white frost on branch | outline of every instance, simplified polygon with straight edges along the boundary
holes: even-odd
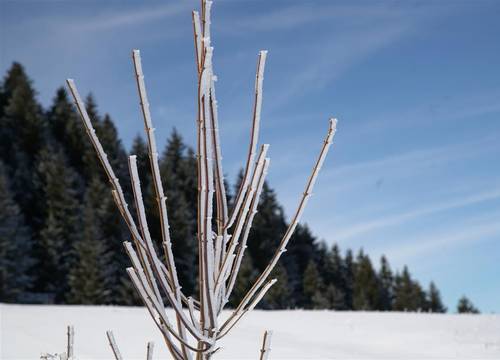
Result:
[[[267,51],[259,51],[257,66],[252,121],[248,151],[242,181],[238,190],[233,208],[229,211],[222,166],[222,152],[219,135],[218,105],[215,88],[216,78],[213,67],[213,48],[211,44],[211,1],[202,0],[201,14],[193,10],[192,16],[194,36],[196,70],[198,75],[197,114],[197,162],[198,184],[197,209],[198,264],[199,270],[197,299],[191,294],[183,294],[179,282],[173,255],[165,194],[159,172],[159,159],[141,59],[140,50],[133,50],[132,56],[143,121],[147,138],[149,159],[160,219],[165,264],[161,260],[154,247],[148,227],[135,155],[129,156],[129,166],[137,223],[129,209],[119,181],[96,134],[84,104],[72,79],[66,80],[89,138],[95,149],[111,184],[113,198],[132,236],[132,242],[125,242],[124,246],[132,265],[127,271],[136,290],[162,335],[169,351],[175,360],[207,360],[218,350],[217,341],[230,332],[245,314],[254,309],[277,279],[267,279],[284,252],[305,208],[336,131],[336,119],[331,119],[326,137],[293,217],[271,260],[238,305],[221,325],[219,317],[233,290],[247,245],[248,238],[270,163],[267,153],[269,145],[262,145],[257,155],[262,104],[264,74]],[[271,332],[267,331],[264,337],[260,359],[268,359]],[[108,331],[107,336],[116,359],[122,359],[112,333]],[[165,311],[165,305],[171,305],[175,314],[175,326]],[[149,343],[147,349],[147,360],[152,358],[153,344]]]

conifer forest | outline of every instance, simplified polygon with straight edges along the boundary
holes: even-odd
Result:
[[[45,109],[38,101],[35,84],[21,63],[13,63],[1,82],[0,99],[0,301],[10,303],[140,305],[125,270],[129,261],[122,245],[130,236],[116,208],[105,177],[94,151],[84,135],[84,129],[67,91],[62,87],[55,92],[51,106]],[[258,306],[264,309],[319,309],[446,312],[436,283],[422,284],[412,276],[409,268],[393,269],[388,258],[372,259],[360,249],[341,249],[336,245],[328,246],[325,240],[316,238],[313,230],[303,223],[298,226],[289,244],[287,254],[273,271],[273,275],[278,281]],[[173,129],[161,154],[160,171],[166,193],[170,224],[176,230],[172,234],[172,246],[180,284],[187,295],[197,291],[197,275],[196,210],[197,198],[196,160],[194,150],[183,141],[182,134]],[[159,216],[154,197],[153,182],[147,168],[147,145],[140,135],[135,138],[131,149],[124,148],[112,119],[90,94],[85,99],[86,109],[114,169],[124,185],[125,198],[132,197],[127,164],[128,153],[136,154],[146,210],[151,219],[149,229],[153,240],[158,246],[161,236]],[[266,182],[263,187],[257,214],[249,236],[247,253],[228,304],[238,304],[250,284],[266,266],[288,225],[283,209],[271,185]],[[468,299],[460,299],[459,312],[477,311]],[[242,179],[242,174],[225,187],[234,194]]]

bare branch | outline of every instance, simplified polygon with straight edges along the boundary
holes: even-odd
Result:
[[[123,359],[120,352],[115,340],[113,333],[111,330],[106,331],[106,333],[110,346],[113,352],[114,356],[116,360],[123,360]]]
[[[171,284],[173,285],[176,298],[179,303],[181,302],[181,295],[175,263],[173,256],[172,249],[166,204],[166,200],[160,175],[158,155],[154,133],[149,106],[142,67],[141,59],[139,50],[133,50],[133,60],[141,106],[148,143],[148,151],[150,159],[150,164],[153,177],[153,181],[157,200],[160,216],[163,243]],[[187,341],[185,330],[178,314],[177,318],[179,334],[183,339]],[[190,358],[190,356],[183,346],[183,351],[186,357]]]
[[[246,313],[252,311],[265,295],[270,288],[276,283],[277,279],[271,279],[262,287],[260,289],[247,308],[240,308],[242,309],[237,308],[220,328],[220,333],[217,338],[218,340],[225,336],[236,324]]]
[[[153,294],[147,282],[143,283],[138,275],[143,272],[140,262],[130,242],[125,242],[124,245],[133,263],[134,276],[139,280],[138,284],[142,286],[138,287],[139,292],[143,288],[145,298],[150,300],[160,315],[165,314],[163,310],[155,300],[154,302],[154,298],[147,293]],[[165,289],[168,298],[177,315],[187,329],[197,340],[202,341],[208,344],[212,344],[212,340],[206,337],[195,327],[191,323],[180,306],[178,301],[176,301],[173,291],[168,286]],[[172,333],[173,337],[181,334]],[[166,316],[163,320],[168,323]],[[162,281],[162,283],[166,283],[166,281]]]
[[[149,283],[153,288],[156,298],[164,308],[163,300],[160,294],[150,263],[151,262],[156,263],[153,261],[149,260],[148,255],[151,257],[157,257],[154,249],[149,231],[145,213],[144,205],[136,161],[136,155],[129,156],[129,168],[137,214],[142,236],[146,241],[147,251],[138,245],[138,250],[141,256],[141,262],[146,271]]]
[[[319,171],[326,156],[336,130],[336,120],[331,119],[329,131],[294,215],[272,259],[236,308],[220,327],[218,323],[218,317],[231,294],[238,275],[247,244],[249,234],[258,205],[270,161],[266,156],[268,145],[263,145],[256,157],[261,117],[264,73],[267,51],[260,51],[257,65],[251,134],[243,178],[237,193],[233,209],[228,211],[219,134],[218,112],[213,65],[213,48],[211,44],[211,1],[202,0],[201,15],[194,10],[192,14],[196,65],[198,77],[197,116],[197,162],[198,184],[197,204],[198,276],[199,301],[184,295],[181,291],[172,250],[165,194],[160,175],[159,158],[149,106],[139,50],[134,50],[132,54],[141,110],[147,137],[149,159],[161,223],[162,243],[166,261],[162,263],[156,252],[148,227],[135,155],[129,157],[129,168],[137,214],[138,226],[130,212],[118,179],[96,134],[84,104],[72,79],[66,80],[90,140],[111,184],[113,198],[132,236],[133,244],[125,241],[124,245],[133,267],[126,268],[132,282],[141,299],[164,338],[169,351],[175,360],[191,360],[194,353],[197,360],[208,360],[217,350],[216,341],[226,335],[246,313],[254,309],[276,281],[268,278],[288,243],[298,223],[313,189]],[[261,359],[267,359],[270,349],[271,331],[266,331],[261,351]],[[164,295],[176,315],[177,329],[170,323],[165,310]],[[107,331],[108,338],[116,359],[122,359],[112,333]],[[68,357],[73,358],[72,332],[68,332]],[[148,343],[147,360],[152,360],[153,343]],[[194,340],[196,345],[188,343]]]
[[[235,229],[230,242],[229,241],[228,249],[221,267],[221,270],[217,279],[215,292],[218,293],[218,289],[223,286],[227,273],[233,264],[230,261],[230,256],[232,256],[238,244],[240,235],[249,209],[253,196],[253,194],[256,190],[258,181],[264,165],[265,159],[269,145],[267,144],[262,145],[252,177],[249,191],[246,193],[242,208],[236,223]]]
[[[236,197],[234,208],[231,211],[228,223],[226,224],[226,228],[230,228],[236,219],[238,214],[250,181],[251,169],[255,156],[256,149],[258,141],[259,133],[262,102],[263,83],[265,64],[267,56],[267,51],[264,50],[259,53],[255,86],[255,95],[252,127],[249,147],[246,164],[242,181]]]
[[[202,52],[201,33],[201,29],[199,13],[196,11],[192,11],[193,29],[194,33],[195,53],[197,69],[198,73],[202,72],[201,71],[202,61]]]
[[[153,356],[154,344],[154,342],[150,341],[147,345],[147,353],[146,360],[152,360]]]
[[[246,248],[246,244],[253,221],[254,216],[257,212],[257,208],[259,201],[260,196],[267,173],[270,162],[270,158],[266,158],[264,163],[263,170],[259,178],[257,188],[251,203],[251,209],[249,214],[246,220],[244,227],[243,237],[240,243],[236,256],[236,260],[234,265],[234,269],[231,270],[230,275],[229,282],[225,296],[224,303],[227,302],[232,292],[240,267],[243,256]]]
[[[331,144],[336,131],[336,119],[330,119],[329,129],[321,150],[308,181],[305,190],[290,224],[285,234],[282,239],[278,248],[271,260],[265,269],[255,282],[251,289],[249,291],[244,297],[233,314],[237,314],[243,310],[253,296],[266,280],[269,275],[274,268],[281,255],[286,251],[286,247],[290,238],[298,223],[308,199],[312,195],[312,191],[317,177]],[[232,315],[226,322],[225,325],[234,316]],[[224,324],[221,328],[224,328]]]
[[[72,360],[74,356],[74,327],[72,326],[68,326],[67,329],[67,354],[68,360]]]
[[[260,360],[267,360],[269,356],[271,349],[270,347],[271,343],[271,339],[273,332],[270,330],[266,330],[263,337],[263,341],[261,349]]]

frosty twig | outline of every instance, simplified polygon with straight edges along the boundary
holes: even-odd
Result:
[[[66,80],[85,128],[111,184],[113,198],[132,236],[124,245],[132,265],[127,271],[134,286],[151,317],[159,329],[173,358],[177,360],[207,360],[219,349],[216,345],[218,340],[228,334],[244,315],[253,310],[277,280],[268,278],[283,253],[298,223],[313,189],[316,179],[333,139],[336,128],[336,120],[331,119],[327,135],[291,222],[270,262],[236,308],[221,325],[218,320],[222,310],[229,300],[237,278],[270,163],[267,153],[269,145],[264,144],[257,153],[262,106],[263,82],[267,51],[260,51],[257,64],[252,122],[247,156],[242,180],[236,196],[233,208],[229,211],[222,164],[222,153],[219,129],[218,105],[215,87],[216,78],[213,68],[213,58],[214,50],[211,44],[211,1],[202,0],[201,12],[192,12],[196,69],[198,77],[197,100],[197,172],[198,178],[197,211],[198,271],[198,299],[182,293],[175,264],[169,226],[166,199],[160,175],[159,159],[141,59],[139,50],[133,50],[132,55],[142,115],[147,139],[149,160],[161,224],[161,232],[165,262],[161,261],[155,249],[148,226],[135,155],[131,155],[128,162],[136,213],[137,223],[129,210],[123,191],[94,129],[84,104],[72,79]],[[260,359],[268,359],[271,332],[267,331],[264,337]],[[106,333],[116,359],[120,360],[121,356],[111,331]],[[165,309],[165,305],[171,305],[176,320],[173,326]],[[152,342],[147,345],[147,359],[151,360],[153,348]]]
[[[260,360],[267,360],[269,356],[271,349],[270,347],[272,334],[273,332],[270,330],[266,330],[263,337],[263,343],[261,349]]]

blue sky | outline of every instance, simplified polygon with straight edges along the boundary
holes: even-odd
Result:
[[[500,141],[500,41],[500,3],[492,1],[360,1],[356,2],[216,0],[213,10],[213,38],[225,172],[233,180],[245,157],[252,107],[252,95],[258,50],[269,49],[264,88],[261,140],[270,144],[271,166],[269,178],[287,212],[292,213],[326,131],[330,115],[339,119],[337,136],[304,217],[317,236],[329,243],[338,242],[342,248],[363,248],[376,259],[385,252],[394,268],[408,264],[416,277],[425,284],[433,279],[441,290],[446,304],[453,311],[458,299],[465,292],[483,312],[500,312]],[[127,147],[142,127],[131,61],[131,49],[140,48],[159,144],[163,144],[174,125],[190,144],[194,144],[196,80],[190,11],[199,5],[197,1],[132,2],[34,1],[0,1],[0,70],[3,74],[15,59],[25,65],[39,92],[39,99],[46,107],[67,76],[75,79],[82,93],[93,92],[102,112],[110,112]]]

